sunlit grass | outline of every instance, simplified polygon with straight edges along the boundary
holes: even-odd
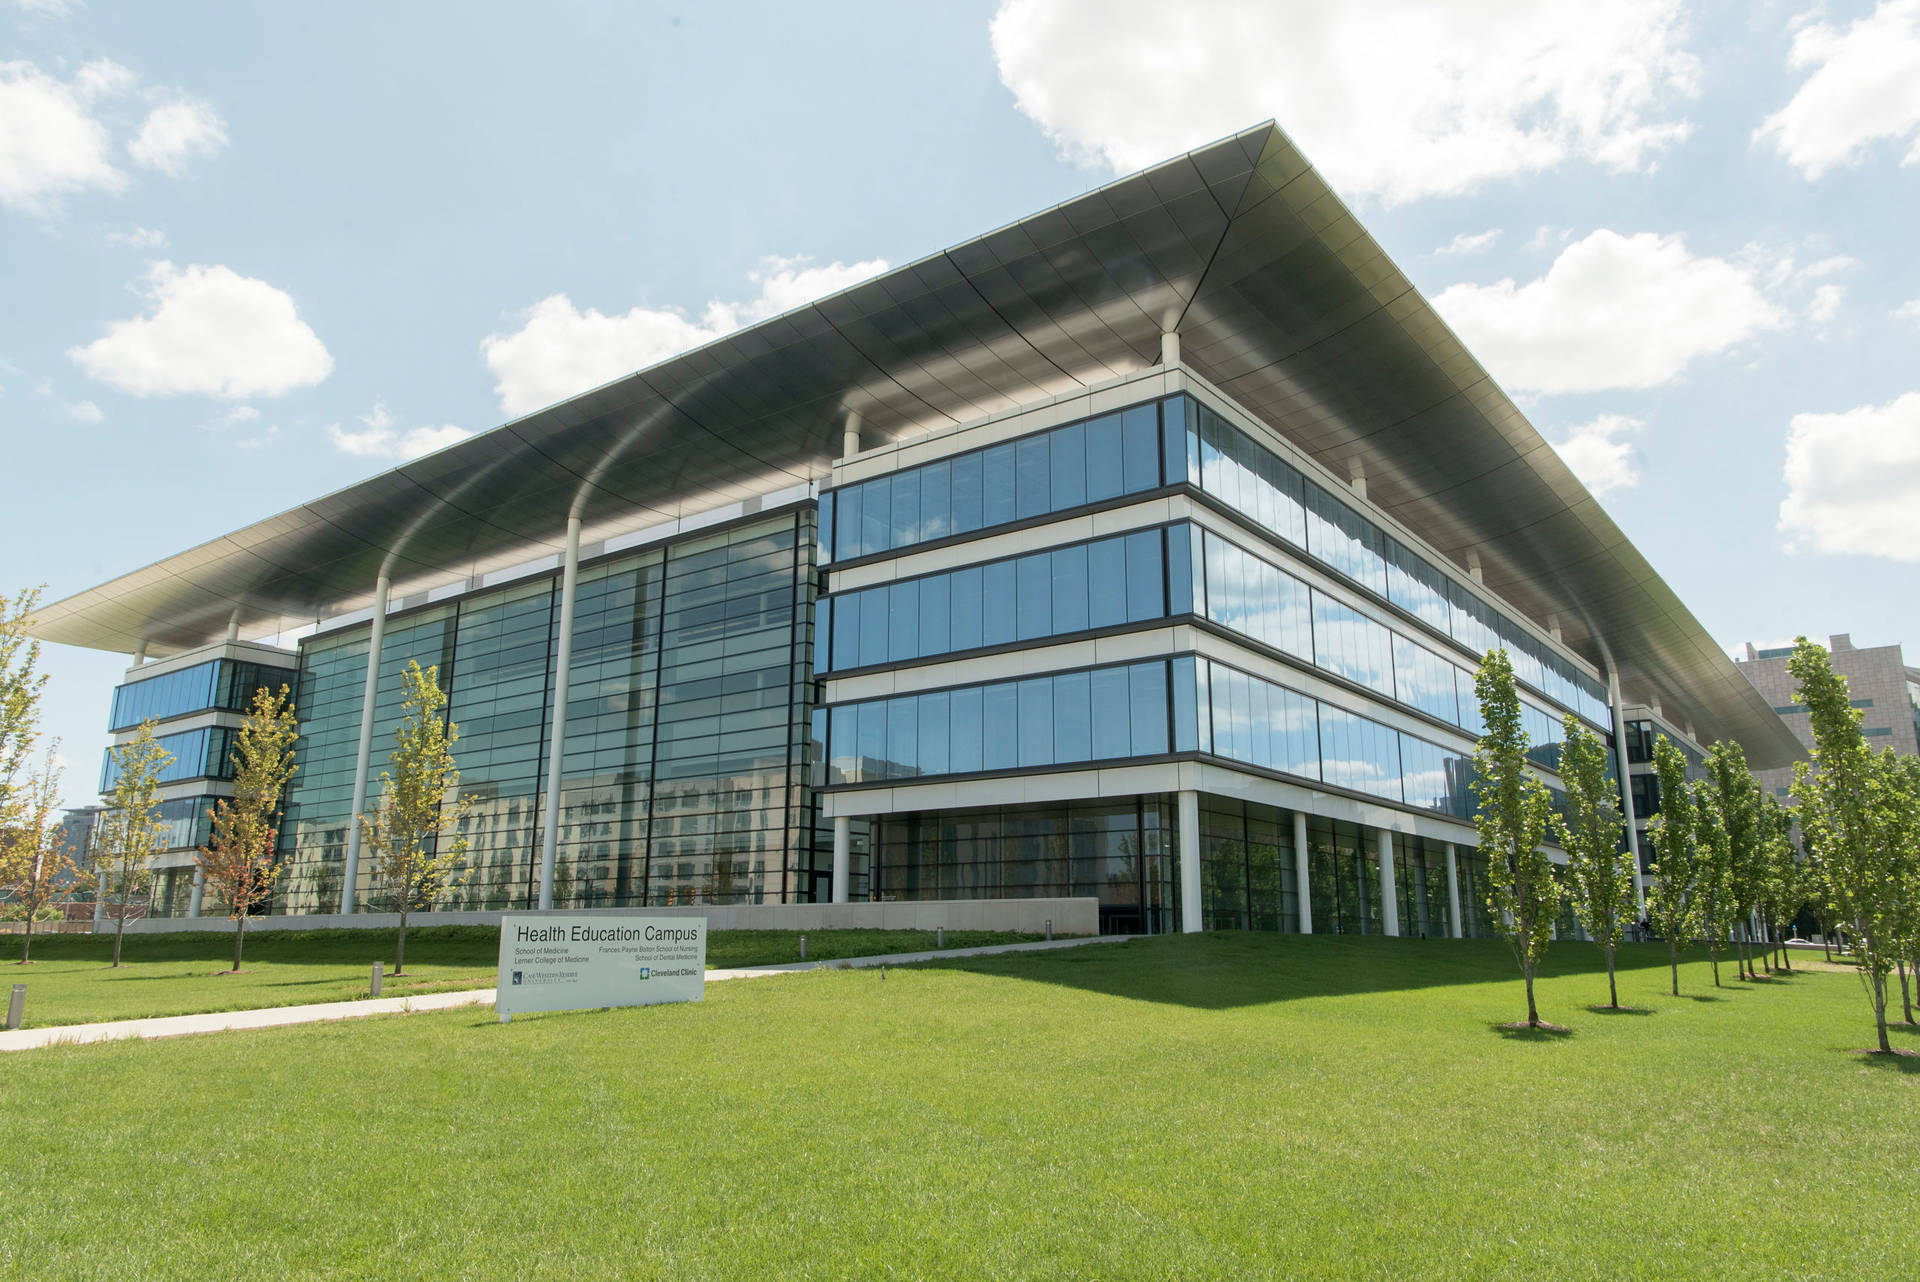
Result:
[[[1572,1031],[1538,1039],[1499,1029],[1525,1011],[1510,960],[1499,944],[1225,935],[1154,940],[889,971],[836,971],[710,987],[704,1004],[496,1019],[474,1010],[175,1040],[34,1051],[0,1058],[0,1092],[15,1194],[0,1246],[0,1276],[137,1277],[1373,1277],[1910,1276],[1915,1229],[1912,1165],[1920,1137],[1920,1062],[1863,1059],[1872,1031],[1855,978],[1826,971],[1714,990],[1702,961],[1684,967],[1680,1000],[1667,996],[1663,949],[1626,949],[1621,1001],[1648,1014],[1597,1014],[1606,987],[1591,947],[1555,945],[1540,987],[1542,1014]]]

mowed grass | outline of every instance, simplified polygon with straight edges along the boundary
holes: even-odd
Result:
[[[630,1278],[1047,1277],[1541,1277],[1912,1276],[1916,1227],[1913,1163],[1920,1137],[1920,1060],[1863,1059],[1868,1011],[1854,976],[1828,971],[1714,990],[1702,961],[1684,966],[1682,999],[1669,998],[1662,950],[1629,949],[1621,997],[1647,1014],[1594,1014],[1606,991],[1591,946],[1555,945],[1540,990],[1543,1015],[1570,1028],[1565,1036],[1514,1035],[1500,1027],[1524,1010],[1500,944],[1211,934],[869,972],[831,970],[711,986],[703,1004],[523,1017],[506,1026],[475,1010],[172,1040],[42,1050],[0,1057],[12,1190],[0,1275],[72,1277]]]
[[[0,964],[0,986],[28,984],[24,1028],[49,1027],[101,1021],[352,1000],[369,996],[372,962],[380,959],[391,972],[396,934],[392,930],[337,931],[263,931],[245,940],[242,973],[231,975],[232,935],[207,933],[129,935],[124,942],[121,967],[111,969],[112,936],[62,935],[34,939],[28,966]],[[406,976],[385,975],[383,997],[494,986],[499,932],[492,926],[415,927],[408,932]],[[933,949],[936,937],[932,931],[849,930],[808,932],[808,960],[827,960]],[[708,963],[715,968],[797,962],[799,934],[786,931],[716,931],[709,935]],[[948,931],[945,947],[958,948],[1029,941],[1040,937],[1006,932]],[[12,961],[18,961],[19,939],[12,938]],[[9,938],[0,935],[0,956],[5,956]]]

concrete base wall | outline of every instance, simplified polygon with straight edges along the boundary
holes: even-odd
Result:
[[[1050,919],[1055,936],[1098,934],[1098,900],[1093,897],[823,904],[695,906],[570,910],[566,916],[641,915],[705,917],[711,930],[935,929],[1008,931],[1041,934]],[[400,921],[396,913],[364,913],[351,915],[327,914],[253,917],[248,920],[248,933],[279,930],[396,929]],[[127,934],[157,934],[191,932],[232,932],[235,923],[223,916],[141,919],[127,922]],[[502,912],[424,912],[409,916],[410,928],[450,925],[498,925]]]

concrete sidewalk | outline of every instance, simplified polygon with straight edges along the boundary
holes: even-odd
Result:
[[[74,1045],[133,1038],[150,1039],[348,1019],[378,1015],[437,1011],[494,1003],[495,989],[489,988],[353,1001],[150,1018],[0,1032],[0,1053],[58,1045]],[[866,968],[1075,947],[1088,944],[1125,942],[1126,936],[1100,936],[1028,943],[814,961],[770,966],[708,970],[705,980],[709,983],[804,973],[819,970]]]

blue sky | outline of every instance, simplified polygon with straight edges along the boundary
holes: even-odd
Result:
[[[409,4],[233,7],[0,0],[0,420],[12,465],[0,587],[46,582],[50,599],[74,592],[878,270],[926,254],[1271,115],[1289,131],[1724,645],[1850,630],[1859,644],[1920,643],[1915,592],[1920,533],[1920,0],[1811,4],[1744,0],[1518,0],[1154,3],[1135,0],[1016,0],[930,5]],[[90,794],[119,657],[49,646],[47,729],[64,740],[73,801]]]

